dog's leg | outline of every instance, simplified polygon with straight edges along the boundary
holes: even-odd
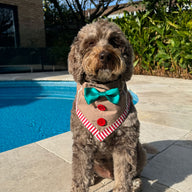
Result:
[[[136,176],[137,172],[136,168],[137,164],[137,153],[135,149],[130,149],[123,146],[116,147],[113,153],[114,171],[115,185],[113,191],[114,192],[132,192],[133,190],[133,178]]]
[[[93,161],[93,151],[91,148],[91,146],[88,146],[88,145],[83,148],[84,147],[77,145],[79,144],[73,144],[73,152],[72,171],[72,185],[71,192],[88,192],[89,190],[90,182],[93,176],[94,176]]]
[[[142,181],[140,177],[141,172],[143,169],[146,163],[146,155],[145,151],[140,143],[141,142],[138,142],[137,149],[137,176],[134,178],[133,183],[133,190],[131,191],[136,192],[140,192],[142,187]]]

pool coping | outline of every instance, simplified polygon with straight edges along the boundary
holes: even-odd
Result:
[[[60,71],[58,72],[41,72],[27,73],[23,73],[5,74],[0,74],[0,81],[20,81],[25,80],[25,81],[29,80],[34,81],[38,80],[39,81],[73,81],[73,77],[66,71]]]

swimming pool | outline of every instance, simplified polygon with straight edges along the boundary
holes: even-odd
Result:
[[[74,99],[76,91],[76,82],[58,81],[2,81],[0,84],[0,152],[5,151],[28,144],[59,134],[66,132],[70,130],[70,112],[72,107],[72,103]]]

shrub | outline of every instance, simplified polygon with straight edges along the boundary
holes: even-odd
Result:
[[[145,74],[158,75],[158,74],[176,77],[192,78],[192,9],[184,10],[178,5],[178,9],[179,10],[167,13],[165,7],[159,8],[158,14],[153,14],[149,11],[139,12],[135,15],[124,11],[124,18],[117,18],[115,21],[121,28],[132,45],[134,50],[135,55],[135,59],[134,64],[136,73],[141,73]]]

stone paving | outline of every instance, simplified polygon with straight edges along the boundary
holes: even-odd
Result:
[[[143,192],[192,192],[192,80],[186,80],[147,76],[134,76],[126,85],[139,96],[139,102],[136,106],[141,124],[141,134],[140,138],[142,143],[147,143],[159,150],[157,154],[153,155],[148,154],[148,162],[142,173],[143,187]],[[71,175],[72,139],[71,131],[63,134],[5,152],[0,154],[0,192],[70,192]],[[63,72],[48,72],[46,73],[16,74],[8,74],[0,75],[0,80],[53,80],[72,80],[71,76]],[[113,181],[105,179],[97,185],[90,188],[89,192],[112,192]]]

